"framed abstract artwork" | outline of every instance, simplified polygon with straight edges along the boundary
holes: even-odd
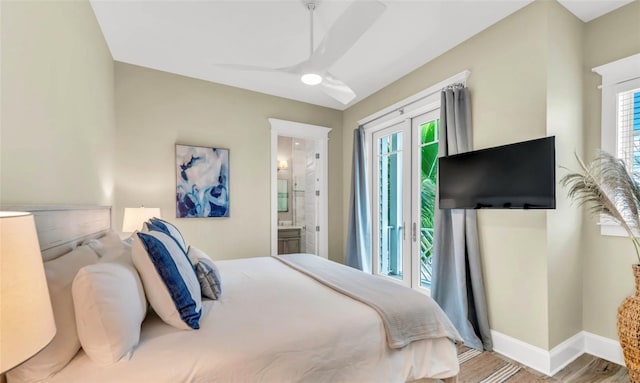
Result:
[[[229,217],[229,149],[196,146],[176,144],[176,218],[196,218],[207,217],[220,218]]]

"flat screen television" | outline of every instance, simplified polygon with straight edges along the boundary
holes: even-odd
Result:
[[[438,171],[439,181],[439,207],[445,209],[454,208],[477,209],[481,208],[498,209],[555,209],[555,136],[538,139],[463,153],[440,158]]]

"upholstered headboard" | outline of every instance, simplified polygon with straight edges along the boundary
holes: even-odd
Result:
[[[43,260],[50,260],[70,251],[87,239],[101,236],[111,228],[111,206],[26,206],[1,206],[0,210],[21,211],[28,211],[33,213]]]

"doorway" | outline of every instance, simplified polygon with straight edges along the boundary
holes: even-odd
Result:
[[[271,126],[271,212],[271,255],[308,252],[328,259],[327,208],[328,204],[327,191],[327,150],[329,128],[283,120],[269,119]]]
[[[318,188],[318,179],[316,175],[317,159],[316,156],[317,150],[315,141],[311,140],[284,136],[278,136],[277,175],[278,245],[278,254],[302,253],[318,254],[317,226],[318,204],[316,192]]]
[[[439,133],[439,107],[429,111],[377,129],[373,128],[370,152],[372,156],[373,245],[373,273],[412,288],[428,291],[431,285],[431,273],[434,221]]]
[[[440,137],[440,99],[442,89],[452,84],[465,82],[471,72],[463,71],[412,96],[358,121],[358,125],[364,127],[367,156],[370,167],[368,171],[371,194],[372,230],[372,273],[389,280],[429,294],[432,278],[434,223],[437,171],[438,167],[437,156]]]

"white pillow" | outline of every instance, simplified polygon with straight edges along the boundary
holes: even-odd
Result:
[[[80,246],[74,250],[56,259],[44,263],[44,267],[57,330],[53,339],[44,349],[22,364],[7,372],[8,381],[33,382],[42,380],[61,370],[74,356],[80,348],[80,343],[77,333],[71,288],[73,280],[80,269],[85,266],[96,263],[99,256],[87,246]],[[25,320],[37,320],[37,318],[25,318]]]
[[[218,268],[210,257],[206,253],[191,245],[187,254],[191,262],[195,268],[197,277],[200,285],[202,296],[215,300],[216,300],[220,297],[222,292],[221,279]]]
[[[147,305],[142,284],[130,256],[125,255],[108,262],[101,262],[83,267],[77,274],[73,282],[72,290],[78,336],[85,352],[93,361],[103,365],[113,364],[131,353],[139,341],[141,325],[146,315]]]
[[[200,286],[193,268],[187,257],[175,240],[165,233],[153,230],[148,233],[137,233],[134,237],[132,256],[134,264],[141,278],[147,298],[154,310],[163,321],[179,329],[198,329],[201,312],[201,295]]]
[[[86,240],[84,244],[88,245],[93,250],[103,259],[112,260],[118,258],[123,255],[130,254],[131,252],[131,245],[125,241],[121,240],[119,234],[113,230],[110,230],[103,236],[97,239]]]

